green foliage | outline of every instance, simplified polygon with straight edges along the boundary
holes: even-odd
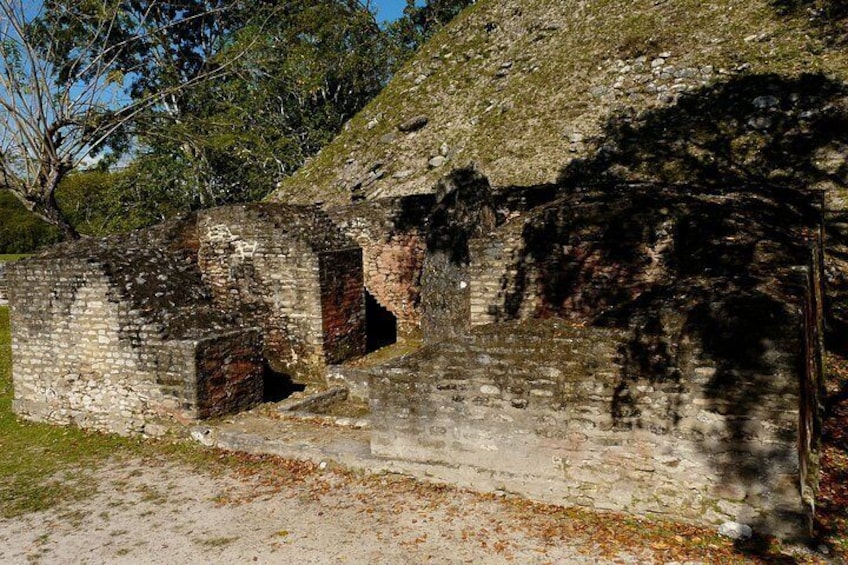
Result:
[[[434,0],[419,8],[410,3],[403,18],[385,30],[378,26],[372,13],[356,0],[297,0],[284,3],[251,0],[229,11],[223,27],[230,30],[227,41],[205,64],[229,69],[221,80],[204,82],[184,92],[172,106],[149,116],[138,133],[144,148],[136,161],[133,187],[150,198],[157,192],[177,211],[263,198],[337,135],[342,126],[382,90],[393,70],[425,40],[472,0]]]
[[[160,178],[152,179],[147,177],[138,164],[134,164],[128,168],[114,172],[99,170],[80,171],[66,177],[56,193],[61,209],[81,234],[99,236],[124,232],[153,224],[184,211],[186,207],[175,201],[173,192],[166,189],[150,190],[155,186],[162,187],[158,182],[166,183],[173,180],[167,176],[167,170],[159,171]]]
[[[138,133],[146,149],[140,157],[140,168],[148,172],[159,169],[148,164],[169,162],[169,190],[184,194],[182,200],[192,208],[261,198],[273,190],[281,179],[290,174],[338,133],[343,124],[380,91],[390,75],[388,36],[379,28],[372,14],[354,0],[297,0],[284,4],[256,1],[244,5],[255,13],[252,19],[232,14],[233,18],[248,23],[234,32],[225,47],[209,62],[229,69],[224,80],[203,82],[178,99],[179,119],[174,120],[162,113],[150,117],[146,130]]]
[[[355,0],[188,0],[178,3],[135,0],[48,0],[39,16],[28,25],[28,37],[41,59],[50,63],[55,83],[94,84],[90,88],[120,88],[130,97],[126,107],[106,107],[106,113],[86,114],[85,131],[106,128],[110,133],[93,150],[106,155],[103,170],[71,173],[60,159],[52,177],[63,179],[57,188],[39,187],[39,214],[60,226],[68,234],[102,235],[137,228],[193,209],[263,198],[341,132],[342,126],[380,92],[394,71],[413,50],[473,0],[431,0],[422,6],[409,2],[402,20],[382,29],[365,3]],[[16,229],[15,243],[6,244],[7,251],[28,251],[58,239],[40,235],[39,229]],[[132,147],[136,155],[128,169],[106,173],[106,168]],[[10,225],[28,222],[41,225],[20,211]]]
[[[397,49],[398,65],[402,64],[418,50],[428,39],[460,13],[463,9],[473,4],[476,0],[428,0],[422,5],[416,5],[416,0],[407,0],[404,12],[404,16],[389,26],[388,31],[392,37],[393,45]]]
[[[58,230],[29,213],[15,197],[6,191],[0,191],[0,253],[7,254],[27,253],[59,241],[59,234]]]
[[[27,203],[27,208],[71,238],[80,236],[57,205],[56,193],[62,180],[91,156],[111,153],[114,160],[148,130],[151,116],[165,115],[179,120],[183,94],[197,85],[223,76],[221,65],[215,58],[241,24],[232,0],[182,0],[178,2],[152,0],[43,0],[34,8],[25,0],[0,0],[0,88],[3,102],[0,108],[7,129],[0,140],[0,188],[11,191]]]

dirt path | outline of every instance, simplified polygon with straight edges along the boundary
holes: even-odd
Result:
[[[0,563],[23,563],[282,563],[348,563],[352,564],[409,563],[555,563],[564,565],[598,563],[651,563],[649,555],[622,554],[606,560],[593,556],[597,548],[545,536],[538,523],[530,523],[505,500],[461,491],[420,486],[411,481],[387,477],[358,477],[328,469],[313,469],[284,483],[267,481],[259,474],[215,476],[178,466],[137,461],[115,461],[93,473],[97,492],[81,501],[65,501],[52,510],[0,522]]]

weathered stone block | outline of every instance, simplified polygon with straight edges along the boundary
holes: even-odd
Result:
[[[588,504],[596,508],[643,514],[663,514],[694,522],[738,520],[754,524],[758,529],[789,537],[806,535],[813,511],[801,490],[803,463],[809,456],[797,449],[801,433],[797,408],[803,393],[793,373],[772,368],[737,374],[734,385],[751,395],[746,402],[691,404],[695,396],[721,400],[722,394],[695,378],[694,365],[683,365],[669,391],[645,378],[633,380],[628,361],[635,340],[629,331],[574,326],[559,320],[538,321],[481,326],[470,335],[427,346],[415,355],[371,370],[372,452],[380,456],[426,463],[457,464],[516,477],[510,488],[550,502]],[[710,422],[708,434],[700,425],[701,419]],[[763,428],[762,423],[774,421],[781,424]],[[702,367],[707,359],[699,358],[696,365]],[[696,415],[689,419],[680,416],[686,412]]]
[[[203,278],[217,304],[232,311],[246,323],[263,328],[266,356],[274,369],[302,379],[321,380],[326,365],[363,354],[365,350],[364,291],[362,284],[362,254],[356,243],[342,234],[318,208],[262,204],[214,209],[202,212],[198,221],[199,239],[199,262]]]

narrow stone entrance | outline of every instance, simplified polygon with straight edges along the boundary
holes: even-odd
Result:
[[[366,310],[366,349],[369,353],[397,342],[397,318],[377,301],[370,292],[365,290]]]
[[[274,370],[266,361],[263,376],[263,402],[269,402],[273,403],[282,401],[296,392],[303,392],[306,388],[305,384],[294,382],[291,375]]]

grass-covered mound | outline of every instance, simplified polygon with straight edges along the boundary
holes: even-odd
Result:
[[[848,76],[848,53],[844,15],[836,2],[788,2],[777,0],[674,1],[480,0],[432,39],[371,104],[350,122],[343,133],[310,163],[282,185],[272,198],[284,201],[342,203],[355,199],[428,192],[450,169],[475,162],[496,186],[530,186],[554,182],[582,172],[638,173],[639,178],[680,180],[696,169],[715,182],[738,179],[782,181],[803,166],[802,182],[824,189],[845,185],[844,149],[848,144],[848,132],[827,126],[845,114],[844,82]],[[654,145],[641,155],[638,144],[646,139]],[[610,154],[628,156],[629,163],[610,161]],[[811,145],[812,137],[827,139]],[[793,143],[781,143],[788,133]]]

